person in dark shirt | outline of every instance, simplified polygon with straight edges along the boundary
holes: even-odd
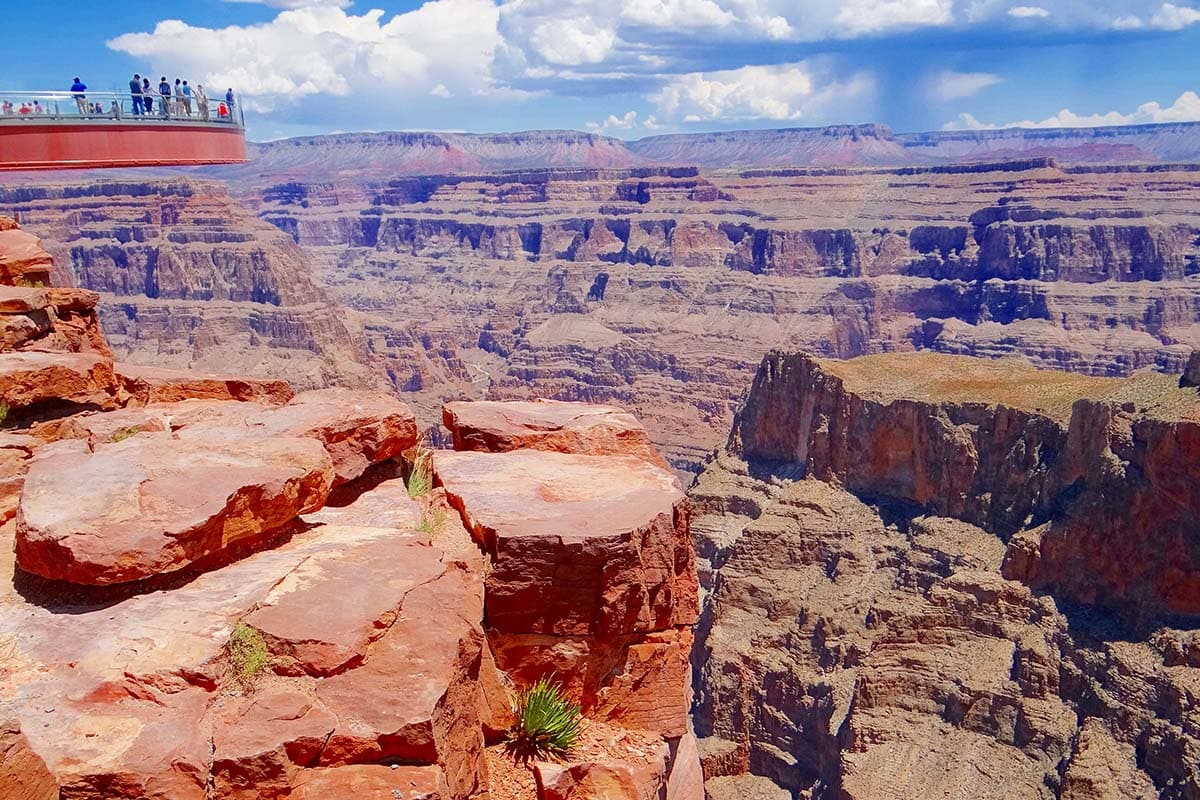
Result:
[[[75,77],[70,90],[73,94],[80,116],[88,114],[91,110],[90,106],[87,102],[85,93],[87,86],[81,82],[80,77]]]
[[[160,116],[164,118],[169,118],[172,92],[171,85],[167,80],[166,76],[162,76],[158,87],[160,98],[159,102],[160,106]]]
[[[143,101],[143,88],[142,79],[139,74],[135,74],[129,83],[133,113],[136,117],[142,115]]]

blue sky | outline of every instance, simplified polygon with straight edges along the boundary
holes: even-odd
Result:
[[[65,88],[77,73],[95,90],[121,88],[135,70],[238,89],[246,100],[252,137],[260,139],[330,131],[415,129],[493,131],[550,128],[595,130],[628,139],[665,132],[820,125],[843,122],[884,122],[899,131],[1026,125],[1084,125],[1200,119],[1200,0],[1169,3],[1140,0],[637,0],[448,0],[388,2],[337,0],[192,0],[188,2],[123,0],[112,3],[56,4],[14,1],[6,8],[1,89]]]

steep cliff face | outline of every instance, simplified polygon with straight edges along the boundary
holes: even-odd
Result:
[[[815,797],[869,797],[966,792],[975,797],[1194,797],[1200,786],[1189,767],[1200,750],[1183,697],[1199,675],[1190,654],[1200,611],[1194,580],[1200,565],[1193,545],[1200,533],[1196,472],[1200,459],[1200,395],[1166,375],[1111,379],[1038,371],[1023,365],[926,354],[871,356],[842,363],[775,353],[765,358],[729,438],[691,489],[705,600],[697,649],[698,724],[708,777],[752,772]]]
[[[363,363],[362,345],[351,336],[334,305],[313,280],[312,269],[300,248],[279,230],[253,218],[216,185],[175,181],[152,184],[109,182],[82,187],[34,186],[0,190],[0,207],[22,217],[25,229],[42,237],[55,260],[54,282],[99,291],[106,335],[120,358],[163,366],[240,371],[262,375],[288,375],[301,387],[312,388],[336,383],[363,386],[376,382]]]
[[[803,346],[830,358],[915,348],[984,356],[1020,355],[1033,363],[1101,375],[1123,375],[1143,366],[1179,371],[1196,338],[1200,307],[1196,268],[1200,174],[1189,168],[1157,172],[1064,171],[1046,160],[913,170],[772,170],[702,173],[693,168],[579,169],[412,177],[339,188],[299,181],[246,191],[244,203],[301,245],[323,281],[361,324],[373,359],[433,425],[445,389],[464,397],[518,399],[535,396],[617,403],[637,410],[676,469],[691,473],[726,433],[734,405],[763,352],[777,346]]]
[[[417,421],[405,405],[387,394],[341,388],[294,393],[287,382],[115,364],[96,324],[94,292],[17,285],[33,268],[0,275],[0,401],[5,430],[0,438],[0,633],[0,796],[8,800],[264,800],[370,797],[520,800],[702,800],[699,753],[691,729],[689,651],[699,601],[686,498],[635,418],[612,407],[456,404],[456,433],[481,430],[490,416],[507,420],[516,438],[469,436],[470,453],[419,449]],[[520,759],[503,744],[514,727],[518,692],[544,678],[582,708],[576,735],[553,760],[537,750]],[[34,238],[0,250],[0,263],[51,264]],[[558,436],[533,433],[548,414],[563,423]],[[18,230],[1,216],[0,231]]]

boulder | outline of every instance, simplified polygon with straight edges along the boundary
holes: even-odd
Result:
[[[99,294],[84,289],[64,288],[37,288],[10,286],[0,286],[0,351],[23,349],[66,352],[92,352],[111,357],[111,353],[101,331],[97,311]]]
[[[164,432],[144,434],[90,450],[81,442],[63,442],[45,447],[31,462],[18,507],[16,558],[22,569],[47,578],[96,585],[133,581],[180,569],[221,553],[232,544],[278,531],[302,513],[318,509],[329,492],[333,471],[326,451],[312,439],[247,437],[219,428],[197,428],[173,434]]]
[[[17,722],[10,721],[0,724],[0,796],[6,800],[59,800],[59,783],[50,772],[42,759],[30,747]]]
[[[114,368],[122,391],[126,395],[128,405],[143,405],[195,399],[253,401],[268,405],[281,405],[294,398],[294,393],[287,381],[279,379],[232,376],[177,370],[118,362]]]
[[[534,765],[534,771],[537,782],[538,800],[644,800],[632,771],[628,765],[617,763],[576,762],[563,764],[539,762]]]
[[[434,456],[434,470],[447,495],[493,563],[487,579],[487,615],[490,627],[500,632],[566,635],[621,635],[692,624],[697,618],[697,586],[684,497],[673,474],[633,456],[597,456],[528,451],[494,453],[437,451]]]
[[[398,477],[382,482],[360,495],[347,505],[335,506],[332,495],[328,504],[319,510],[304,516],[304,521],[309,524],[348,525],[411,530],[420,525],[423,517],[421,505],[409,495],[405,482]]]
[[[293,780],[299,770],[315,761],[337,722],[336,718],[305,693],[296,689],[283,688],[267,690],[249,697],[233,697],[213,715],[213,759],[212,770],[217,796],[231,800],[252,800],[287,797]]]
[[[398,618],[374,645],[363,664],[318,682],[316,695],[339,721],[320,758],[321,766],[394,761],[418,765],[439,765],[445,773],[450,798],[468,798],[484,786],[483,738],[478,713],[478,682],[482,645],[482,586],[478,574],[452,566],[441,577],[412,589],[406,596]]]
[[[415,418],[405,404],[390,395],[339,388],[331,388],[301,393],[285,406],[251,417],[247,424],[273,434],[314,438],[322,442],[333,459],[336,485],[358,478],[370,465],[394,458],[417,443],[418,433]]]
[[[442,771],[436,766],[405,766],[349,765],[340,767],[303,770],[295,781],[290,800],[338,800],[342,798],[358,800],[394,800],[399,797],[405,800],[444,800],[451,797]]]
[[[117,389],[111,360],[95,353],[72,353],[21,351],[0,354],[0,400],[12,408],[21,408],[44,402],[62,402],[111,408],[115,406]]]
[[[665,469],[669,466],[652,444],[644,427],[636,417],[614,406],[537,399],[532,401],[502,401],[450,402],[443,407],[443,422],[452,434],[454,450],[497,452],[525,449],[596,455],[633,455]]]
[[[44,250],[38,237],[17,228],[0,230],[0,282],[7,285],[48,283],[53,261],[49,253]]]
[[[386,633],[399,616],[402,602],[411,588],[431,581],[443,573],[442,552],[419,541],[414,534],[397,533],[385,541],[348,549],[335,563],[304,563],[274,587],[244,622],[260,630],[275,660],[276,671],[324,676],[341,672],[364,658],[370,645]]]

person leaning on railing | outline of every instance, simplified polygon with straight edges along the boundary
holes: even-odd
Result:
[[[141,116],[143,108],[143,88],[142,79],[139,74],[135,74],[129,83],[130,92],[132,104],[132,112],[134,116]]]
[[[210,118],[208,97],[202,84],[197,84],[195,91],[198,111],[201,117],[205,121],[209,121]]]
[[[73,94],[80,115],[86,115],[91,111],[90,106],[87,104],[85,92],[88,86],[81,82],[80,77],[75,77],[70,90]]]

